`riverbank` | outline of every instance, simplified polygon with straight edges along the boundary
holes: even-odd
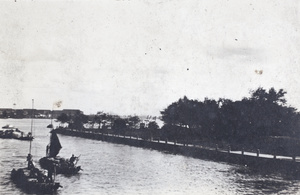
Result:
[[[300,178],[300,163],[299,159],[291,157],[285,156],[275,156],[267,154],[260,154],[258,150],[256,153],[241,151],[231,151],[230,148],[227,150],[222,150],[215,148],[204,147],[200,145],[183,144],[181,143],[171,142],[167,140],[148,140],[142,139],[138,137],[124,136],[109,134],[98,133],[91,131],[85,131],[85,132],[62,128],[59,128],[55,130],[58,134],[60,134],[104,141],[113,143],[129,145],[135,147],[139,147],[157,150],[174,154],[178,154],[191,157],[210,160],[229,163],[236,164],[258,171],[264,171],[278,172],[283,173],[288,176]]]

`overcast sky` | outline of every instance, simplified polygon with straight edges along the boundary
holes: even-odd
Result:
[[[206,97],[213,98],[228,98],[236,100],[249,95],[249,90],[261,87],[278,89],[282,88],[286,90],[288,104],[300,109],[299,97],[300,93],[299,81],[300,71],[299,60],[300,48],[299,29],[300,25],[299,0],[266,1],[216,0],[205,1],[195,0],[150,0],[146,1],[138,0],[115,1],[111,0],[91,1],[72,1],[2,0],[0,8],[0,107],[6,107],[31,108],[31,99],[35,99],[35,109],[51,109],[54,102],[63,101],[61,109],[72,108],[81,109],[87,114],[103,111],[122,115],[135,114],[157,115],[170,104],[186,95],[188,98],[202,100]]]

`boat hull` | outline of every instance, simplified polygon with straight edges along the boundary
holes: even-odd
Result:
[[[35,138],[27,136],[21,137],[6,136],[1,136],[0,134],[0,138],[5,139],[14,139],[26,141],[31,141]]]
[[[31,133],[26,134],[18,129],[19,128],[16,128],[10,125],[5,125],[7,126],[3,126],[1,130],[0,128],[0,138],[8,139],[12,139],[25,140],[32,141],[33,139],[33,137]]]
[[[15,139],[27,141],[32,141],[33,139],[33,137],[27,136],[23,136],[25,137],[13,138]]]
[[[21,188],[24,192],[29,193],[34,193],[49,194],[55,192],[60,186],[61,188],[60,183],[56,182],[47,181],[46,179],[42,181],[41,180],[40,178],[33,176],[30,174],[30,170],[29,170],[25,168],[21,168],[19,169],[13,169],[11,172],[11,179],[17,186],[17,187]]]
[[[56,174],[63,174],[70,175],[77,174],[81,169],[82,171],[81,166],[77,166],[73,165],[67,160],[63,158],[58,157],[52,158],[46,157],[44,157],[39,160],[39,162],[41,167],[48,170],[54,170],[54,166]]]

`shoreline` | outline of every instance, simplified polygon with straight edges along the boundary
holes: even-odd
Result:
[[[203,147],[199,145],[185,144],[173,142],[162,140],[146,140],[136,137],[111,134],[95,133],[91,131],[84,132],[75,130],[60,128],[54,130],[59,134],[103,141],[108,142],[127,145],[137,147],[152,149],[160,151],[165,152],[201,159],[212,160],[212,161],[223,162],[239,165],[243,167],[248,167],[256,171],[263,171],[284,173],[287,176],[300,179],[300,159],[284,156],[276,156],[275,159],[273,155],[265,154],[260,154],[259,151],[256,153],[249,152],[224,150],[213,148]]]

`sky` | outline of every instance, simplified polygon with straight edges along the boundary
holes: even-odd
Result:
[[[180,0],[85,0],[61,1],[31,0],[2,0],[0,9],[0,108],[31,108],[31,100],[34,99],[34,107],[38,109],[82,109],[86,115],[101,111],[123,115],[157,115],[170,104],[185,96],[202,101],[205,97],[217,99],[226,98],[237,100],[249,96],[249,91],[261,87],[268,89],[272,87],[278,90],[282,88],[287,91],[286,99],[289,105],[300,109],[298,98],[300,94],[299,82],[300,68],[299,64],[300,44],[300,17],[299,12],[300,4],[299,0],[268,0],[262,1],[242,0],[213,0],[209,1],[193,0],[184,1]],[[63,101],[60,108],[53,106],[57,101]]]

